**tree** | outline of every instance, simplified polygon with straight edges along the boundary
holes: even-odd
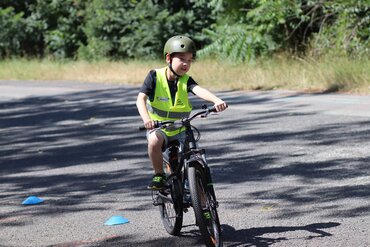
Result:
[[[369,5],[362,1],[338,1],[280,0],[273,1],[263,0],[218,0],[217,4],[222,3],[222,10],[217,18],[217,24],[205,32],[212,43],[200,52],[204,55],[215,54],[220,57],[239,62],[251,60],[258,56],[269,55],[277,51],[285,51],[296,54],[305,54],[309,49],[325,53],[335,48],[336,53],[351,55],[369,52],[369,15]]]
[[[87,39],[87,44],[80,47],[79,54],[81,58],[88,59],[98,59],[102,57],[110,57],[115,59],[126,58],[158,58],[162,53],[163,46],[166,40],[173,35],[180,34],[188,35],[196,39],[201,46],[204,40],[200,34],[204,26],[208,26],[215,21],[211,15],[211,9],[205,4],[201,5],[194,0],[190,1],[172,1],[168,0],[156,1],[139,0],[126,1],[114,0],[110,1],[98,0],[93,0],[87,7],[86,21],[84,29]]]
[[[21,46],[22,40],[26,39],[25,38],[23,33],[19,32],[19,30],[24,30],[25,24],[22,18],[23,13],[15,13],[14,8],[12,7],[8,7],[4,9],[0,9],[0,30],[2,30],[0,33],[0,57],[7,57],[13,55],[22,55]]]

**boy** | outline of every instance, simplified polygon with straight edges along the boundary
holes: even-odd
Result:
[[[186,73],[190,70],[191,64],[196,55],[196,50],[194,42],[189,38],[185,36],[174,36],[167,41],[164,47],[164,54],[167,66],[161,69],[151,70],[147,76],[141,88],[136,101],[137,108],[147,130],[148,148],[148,152],[155,174],[152,181],[147,189],[156,190],[161,190],[164,186],[164,182],[165,178],[163,170],[162,152],[170,141],[181,139],[184,132],[161,130],[153,130],[155,120],[163,121],[166,120],[177,120],[189,116],[192,108],[188,98],[188,91],[207,101],[212,102],[218,112],[226,109],[227,105],[224,101],[217,97],[206,89],[201,87],[190,77]]]

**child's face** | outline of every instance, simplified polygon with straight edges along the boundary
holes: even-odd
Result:
[[[191,64],[193,61],[193,54],[191,53],[176,53],[172,55],[172,67],[175,72],[179,75],[181,76],[188,72],[190,70]],[[169,63],[169,56],[168,57],[166,60],[168,60],[167,63]]]

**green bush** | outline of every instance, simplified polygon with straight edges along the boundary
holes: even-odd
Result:
[[[172,35],[183,34],[194,38],[199,48],[203,48],[199,54],[204,56],[211,55],[238,62],[251,61],[260,56],[269,56],[274,53],[283,52],[301,56],[311,52],[315,57],[328,54],[354,57],[359,58],[369,56],[370,28],[370,7],[367,0],[345,0],[333,1],[311,0],[189,0],[185,1],[161,0],[45,0],[1,0],[0,5],[0,57],[23,56],[49,57],[58,59],[75,58],[94,60],[103,58],[114,59],[137,58],[157,58],[162,56],[163,43]]]
[[[363,57],[369,57],[370,53],[370,6],[368,1],[363,1],[352,0],[348,1],[343,1],[328,3],[324,8],[324,17],[332,17],[323,20],[321,24],[322,26],[321,31],[315,34],[311,44],[313,55],[317,56],[323,54],[347,56],[360,58]]]
[[[214,22],[210,14],[211,10],[207,5],[197,6],[194,0],[185,2],[181,4],[170,0],[164,1],[149,1],[145,0],[137,1],[127,1],[113,0],[109,1],[99,0],[94,0],[87,6],[86,15],[86,21],[84,29],[87,39],[87,46],[80,46],[79,53],[80,58],[87,59],[99,59],[102,57],[110,57],[114,59],[127,58],[158,58],[162,53],[163,46],[166,40],[170,37],[177,34],[184,34],[194,37],[202,46],[203,38],[199,35],[204,27]],[[101,46],[102,50],[98,51]]]
[[[214,54],[219,57],[223,58],[228,58],[236,62],[253,61],[258,56],[268,55],[280,49],[289,49],[293,42],[290,32],[296,32],[296,23],[304,22],[305,20],[301,6],[298,1],[282,0],[271,1],[261,0],[246,0],[238,1],[231,0],[227,1],[223,1],[224,6],[223,11],[219,12],[218,23],[210,30],[205,31],[213,43],[201,51],[201,55],[205,55]],[[295,42],[293,43],[302,44],[304,39]]]
[[[85,1],[81,0],[60,0],[62,1],[45,0],[21,1],[2,1],[0,5],[1,31],[1,51],[2,56],[34,56],[41,57],[45,55],[57,58],[73,57],[80,43],[86,42],[82,27]]]
[[[367,56],[369,49],[370,16],[368,15],[370,8],[367,0],[331,1],[278,0],[274,1],[262,0],[218,0],[216,4],[224,5],[217,17],[218,23],[207,31],[207,36],[211,41],[211,45],[202,50],[201,54],[206,55],[213,54],[222,58],[228,58],[235,62],[253,61],[255,57],[281,51],[302,55],[306,54],[310,50],[320,54],[331,52],[337,54]]]
[[[64,0],[60,1],[48,0],[37,0],[34,4],[30,5],[31,15],[26,20],[29,26],[29,33],[41,33],[36,42],[38,42],[43,49],[46,55],[55,58],[73,58],[80,44],[86,42],[85,34],[83,32],[82,27],[84,19],[84,10],[86,1],[80,0]]]
[[[24,32],[19,32],[19,30],[24,30],[25,26],[24,20],[22,17],[24,13],[15,13],[14,9],[13,7],[9,7],[4,9],[0,8],[0,31],[1,29],[0,36],[0,58],[8,57],[10,56],[21,55],[22,53],[21,45],[25,38]]]

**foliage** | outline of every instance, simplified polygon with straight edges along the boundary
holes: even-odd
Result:
[[[275,50],[277,44],[273,42],[272,38],[270,35],[257,32],[254,32],[249,26],[241,24],[237,25],[230,25],[226,24],[223,26],[217,27],[217,31],[207,30],[205,31],[208,36],[214,41],[209,45],[200,51],[198,55],[203,56],[210,54],[217,54],[220,59],[230,59],[237,62],[244,61],[249,61],[254,60],[257,55],[266,55],[270,51]],[[222,35],[218,34],[222,33]]]
[[[201,37],[197,37],[197,33],[200,33],[203,27],[214,21],[208,14],[210,11],[207,6],[194,8],[195,1],[189,1],[185,4],[179,4],[178,1],[148,1],[144,0],[138,1],[126,1],[114,0],[110,1],[98,0],[93,0],[91,4],[87,7],[86,24],[84,30],[87,36],[88,41],[86,46],[81,46],[79,53],[80,57],[87,59],[98,59],[102,57],[121,58],[129,57],[134,58],[144,57],[147,58],[158,58],[162,52],[164,42],[171,36],[178,34],[185,34],[191,36],[200,41],[202,41]]]
[[[0,58],[9,56],[14,55],[21,55],[21,41],[24,40],[24,34],[18,31],[24,29],[25,25],[22,16],[24,15],[21,13],[15,13],[13,6],[3,9],[0,8],[0,30],[2,30],[0,33]]]
[[[84,42],[84,35],[81,28],[83,18],[84,0],[64,0],[60,1],[52,0],[35,0],[33,1],[4,1],[0,8],[0,12],[3,13],[10,9],[15,13],[11,16],[8,16],[8,28],[2,28],[6,31],[3,33],[4,39],[10,40],[6,52],[3,48],[1,53],[8,55],[17,55],[40,56],[46,55],[57,58],[73,57],[76,50],[80,42]],[[4,5],[12,6],[6,8]]]
[[[262,0],[226,0],[222,1],[224,7],[218,18],[218,22],[206,32],[213,44],[202,50],[201,54],[205,55],[214,54],[223,58],[227,57],[234,61],[239,62],[247,60],[252,60],[257,56],[269,54],[282,50],[297,54],[303,54],[311,49],[323,53],[334,50],[336,54],[344,54],[348,55],[366,53],[369,49],[369,5],[364,1],[330,1],[278,0],[274,1]]]
[[[324,6],[323,12],[325,17],[321,23],[322,27],[319,32],[315,34],[312,43],[312,49],[313,55],[331,54],[332,55],[348,55],[352,57],[368,57],[370,54],[370,6],[368,1],[363,1],[352,0],[348,1],[343,1],[331,2]]]
[[[212,44],[200,53],[206,55],[212,53],[222,57],[227,57],[236,62],[249,61],[254,60],[257,56],[270,54],[275,51],[288,48],[295,45],[289,43],[291,37],[289,37],[295,28],[297,22],[305,22],[305,17],[302,13],[301,7],[296,1],[282,0],[271,1],[261,0],[249,0],[237,1],[232,0],[228,1],[224,1],[225,7],[225,11],[220,14],[224,18],[218,18],[220,21],[213,27],[214,31],[209,30],[206,32],[210,34]],[[301,45],[304,38],[294,43]]]
[[[157,57],[161,55],[163,44],[167,38],[176,34],[186,34],[196,39],[201,47],[205,40],[200,34],[202,29],[215,21],[211,15],[212,11],[208,5],[195,0],[180,1],[162,0],[131,0],[127,1],[115,0],[108,1],[100,0],[36,0],[20,1],[2,0],[0,4],[1,27],[4,31],[1,35],[0,55],[4,56],[21,55],[57,58],[73,58],[78,57],[89,60],[108,57],[115,59],[131,57]]]
[[[104,58],[120,59],[131,58],[160,58],[162,54],[163,44],[171,36],[178,34],[185,34],[195,39],[198,47],[202,49],[199,54],[204,56],[211,55],[237,62],[253,61],[260,56],[269,56],[274,53],[285,52],[299,56],[310,53],[317,57],[328,54],[354,57],[358,58],[369,56],[370,21],[368,0],[273,0],[156,0],[106,0],[1,0],[0,5],[0,58],[16,56],[31,56],[61,59],[67,58],[93,60]]]
[[[82,27],[84,12],[84,0],[65,0],[61,1],[51,0],[37,0],[34,4],[29,7],[31,14],[28,19],[30,33],[37,33],[37,31],[43,35],[38,40],[47,56],[48,55],[57,58],[62,58],[73,57],[75,52],[78,47],[80,42],[84,42],[85,37],[81,27]]]

